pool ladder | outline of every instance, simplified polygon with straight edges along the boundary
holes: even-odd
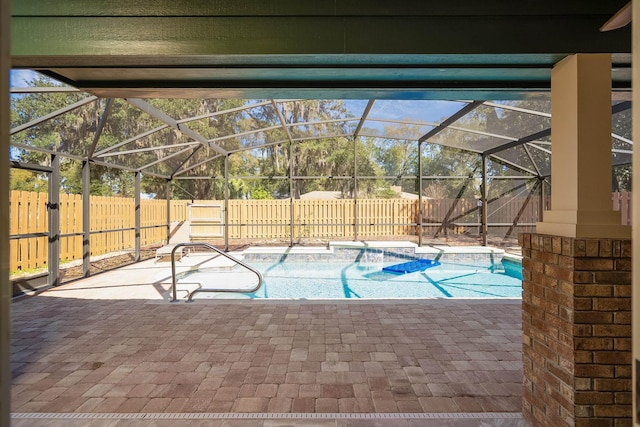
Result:
[[[262,274],[254,268],[208,243],[200,242],[195,243],[179,243],[172,249],[171,254],[172,289],[172,298],[171,302],[177,302],[177,296],[175,254],[177,250],[186,247],[205,247],[223,256],[237,264],[253,272],[258,278],[258,282],[255,287],[247,289],[231,289],[199,288],[189,293],[187,300],[187,302],[192,302],[192,299],[195,294],[201,292],[215,292],[238,293],[249,293],[257,291],[262,286],[263,280]]]

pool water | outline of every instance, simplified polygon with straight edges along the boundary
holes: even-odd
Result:
[[[471,265],[445,263],[422,271],[400,275],[382,271],[382,267],[390,264],[367,265],[357,262],[341,263],[317,262],[309,263],[289,262],[269,263],[251,262],[250,265],[259,270],[264,276],[263,286],[255,293],[245,294],[230,294],[226,293],[214,294],[200,293],[197,298],[223,297],[228,298],[318,299],[417,298],[520,298],[522,290],[520,279],[507,274],[501,265],[488,268]],[[222,284],[234,282],[234,287],[250,287],[256,283],[255,276],[242,271],[242,267],[237,266],[223,276],[219,276],[214,282]],[[213,287],[204,283],[212,280],[202,280],[203,275],[216,273],[201,270],[188,277],[193,281],[201,280],[203,287]],[[252,283],[240,284],[248,281]]]

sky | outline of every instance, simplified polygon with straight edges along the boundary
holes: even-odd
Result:
[[[31,70],[16,70],[14,69],[10,71],[10,87],[14,88],[23,87],[28,87],[27,82],[35,78],[39,74]]]

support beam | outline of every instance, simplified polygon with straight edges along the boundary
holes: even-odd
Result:
[[[229,208],[229,155],[227,154],[224,159],[224,242],[225,252],[229,252]]]
[[[422,142],[426,141],[441,132],[445,130],[447,127],[478,107],[483,104],[483,101],[473,101],[463,107],[426,134],[421,137],[418,141]]]
[[[291,134],[287,126],[286,121],[274,99],[272,103],[274,110],[275,110],[281,126],[288,140],[290,149],[290,165],[292,165],[293,139]],[[294,229],[293,225],[294,211],[294,206],[292,190],[292,181],[291,166],[290,171],[289,177],[290,183],[290,246],[293,246],[293,235]]]
[[[90,208],[90,162],[86,159],[82,164],[82,213],[83,235],[83,277],[89,277],[90,273],[90,256],[91,248],[90,241],[91,243],[90,234],[91,215]]]
[[[214,144],[215,143],[231,139],[253,135],[277,129],[281,127],[281,125],[274,125],[252,130],[243,132],[235,133],[214,138],[208,140],[209,146],[213,146],[220,147]],[[280,110],[276,110],[277,112]],[[219,152],[219,150],[215,150]]]
[[[358,237],[358,180],[357,157],[357,137],[354,137],[354,166],[353,182],[354,213],[353,221],[354,227],[354,241],[357,241]],[[373,101],[370,101],[371,106]]]
[[[133,149],[107,153],[96,157],[103,159],[110,157],[126,155],[131,154],[137,154],[141,153],[157,151],[161,151],[169,149],[175,149],[183,147],[192,147],[196,146],[201,149],[204,146],[197,142],[188,142],[186,143],[171,144],[165,145],[140,148]],[[143,169],[149,166],[144,166],[140,168]]]
[[[169,127],[169,125],[165,124],[140,134],[110,146],[94,154],[97,157],[101,157],[105,154],[110,152],[120,147],[131,143],[143,138],[151,135]]]
[[[515,147],[550,136],[552,131],[550,127],[549,129],[544,129],[540,131],[498,146],[483,152],[484,155],[490,155]],[[631,108],[631,102],[625,101],[612,106],[611,113],[614,114],[627,110]],[[612,133],[611,136],[618,139],[622,137]],[[630,141],[624,141],[631,143]]]
[[[371,99],[370,99],[367,104],[360,120],[354,132],[354,139],[358,137],[363,126],[367,119],[369,113],[375,102],[375,100]]]
[[[149,168],[157,164],[165,162],[170,159],[184,154],[191,150],[191,146],[188,147],[183,149],[169,155],[167,155],[150,163],[147,164],[140,167],[139,170],[143,171],[144,170]]]
[[[108,117],[113,104],[113,98],[108,98],[106,104],[106,105],[100,120],[91,146],[88,149],[87,154],[87,158],[91,159],[93,156],[98,143],[101,136]]]
[[[11,129],[10,134],[13,135],[29,128],[35,126],[59,116],[80,107],[95,101],[99,98],[96,96],[91,96],[81,100],[73,104],[55,111],[37,119],[35,119],[25,124],[16,127]]]
[[[295,190],[293,180],[293,164],[294,160],[293,153],[293,141],[290,141],[289,146],[289,176],[290,202],[290,219],[289,223],[290,233],[290,246],[293,247],[294,241],[294,192]]]
[[[210,157],[193,165],[187,167],[172,174],[173,177],[177,177],[204,164],[209,163],[209,162],[221,157],[223,155],[219,154]]]
[[[166,241],[168,245],[170,242],[170,237],[171,211],[171,207],[170,203],[171,197],[171,180],[167,180],[165,186],[166,208],[166,215],[167,219],[166,224]]]
[[[521,171],[530,174],[533,178],[533,176],[537,176],[539,175],[536,171],[532,170],[529,169],[515,163],[507,160],[494,154],[490,156],[492,161],[499,163],[512,168],[513,169]]]
[[[459,201],[469,185],[475,178],[475,173],[477,169],[477,165],[476,167],[465,180],[456,197],[446,214],[439,229],[438,229],[434,235],[434,239],[439,236],[440,232],[444,231],[446,236],[448,230],[448,225],[451,220],[451,216],[455,210]]]
[[[544,220],[545,202],[546,195],[545,188],[545,179],[543,178],[539,178],[540,182],[540,187],[539,196],[540,196],[538,212],[539,218],[539,222],[543,222]]]
[[[527,157],[530,161],[534,168],[538,176],[541,176],[542,174],[535,160],[531,154],[531,152],[528,146],[524,144],[523,148],[525,151],[527,155]]]
[[[26,170],[46,173],[48,174],[52,172],[52,168],[48,166],[38,165],[40,164],[25,163],[17,161],[10,161],[10,168]]]
[[[135,248],[134,261],[138,263],[141,259],[141,179],[142,175],[141,172],[136,172],[134,178],[135,193],[134,195],[135,213],[134,211],[135,231]],[[170,213],[170,210],[167,211]],[[169,204],[170,207],[170,201]]]
[[[191,158],[200,150],[204,147],[203,145],[199,145],[199,146],[195,148],[189,156],[181,162],[178,166],[174,168],[170,175],[172,179],[173,179],[176,174],[180,171],[180,169],[184,167],[184,165],[188,163]]]
[[[525,421],[532,425],[574,426],[603,425],[634,425],[630,404],[634,400],[630,392],[634,367],[631,354],[632,318],[630,311],[633,304],[630,286],[632,275],[631,227],[621,225],[620,212],[613,211],[611,200],[611,56],[604,54],[577,54],[566,58],[555,66],[552,75],[552,209],[544,213],[544,221],[537,223],[536,234],[522,233],[519,240],[523,247],[523,352],[524,380],[522,409]],[[603,389],[602,372],[612,372]],[[596,400],[586,396],[606,396],[604,400]]]
[[[517,225],[522,215],[529,204],[533,195],[537,190],[537,186],[541,185],[542,181],[538,180],[530,190],[527,195],[527,197],[514,218],[511,226],[510,226],[503,239],[504,242],[510,237]]]
[[[487,207],[493,203],[501,199],[509,194],[513,193],[525,187],[526,187],[527,183],[525,182],[509,189],[499,194],[492,198],[487,200]],[[448,220],[449,223],[454,223],[460,219],[465,217],[476,213],[481,211],[481,207],[477,205],[477,207],[466,212],[458,215]],[[533,178],[528,178],[529,180]]]
[[[419,203],[418,210],[419,217],[418,222],[418,245],[421,247],[423,243],[423,191],[422,168],[422,142],[418,142],[418,178],[419,182],[418,186],[419,190],[418,199]]]
[[[491,155],[511,148],[516,147],[529,142],[538,140],[547,137],[551,134],[551,129],[544,129],[544,130],[537,132],[507,143],[498,146],[488,150],[484,151],[483,154],[485,156]]]
[[[171,127],[178,130],[184,134],[210,148],[222,154],[227,154],[227,151],[215,144],[210,143],[205,137],[190,129],[187,125],[179,123],[179,122],[153,106],[144,100],[136,98],[126,98],[126,101],[155,118],[165,123]]]
[[[10,94],[23,94],[46,93],[77,93],[82,91],[74,87],[66,86],[56,86],[52,87],[14,87],[10,88]]]
[[[60,205],[59,201],[60,181],[60,156],[52,155],[51,160],[51,166],[53,170],[49,177],[48,189],[49,194],[48,201],[48,230],[49,234],[48,247],[48,284],[51,286],[58,286],[60,283],[59,264],[60,252],[60,226],[59,215]]]
[[[481,226],[482,242],[482,246],[487,246],[487,238],[488,228],[487,223],[488,219],[487,186],[487,156],[483,155],[481,158],[481,175],[482,179],[481,188]]]

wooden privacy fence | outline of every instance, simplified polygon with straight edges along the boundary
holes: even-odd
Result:
[[[46,233],[48,229],[48,219],[47,210],[48,194],[31,192],[11,191],[10,198],[10,235],[33,233]],[[10,239],[10,271],[33,269],[44,266],[47,262],[48,246],[48,237],[33,237],[33,238]]]
[[[375,236],[389,236],[406,235],[417,220],[418,205],[416,201],[403,199],[359,199],[356,206],[353,200],[293,200],[293,210],[289,199],[283,200],[229,200],[229,239],[248,239],[291,238],[291,216],[293,211],[293,238],[313,237],[318,238],[325,238],[353,236],[357,213],[358,233],[362,235]],[[222,201],[208,203],[223,203]]]
[[[406,199],[359,199],[356,206],[353,199],[327,200],[292,200],[277,200],[228,200],[229,239],[291,239],[291,220],[293,214],[293,238],[337,238],[354,236],[356,222],[358,236],[376,237],[416,235],[419,221],[418,201]],[[91,235],[91,256],[131,249],[135,247],[135,203],[133,199],[113,197],[90,197]],[[477,229],[480,219],[478,203],[475,199],[423,199],[422,220],[426,234],[437,232],[443,223],[446,230],[458,233]],[[10,197],[10,232],[12,236],[36,233],[48,233],[47,193],[12,191]],[[82,199],[80,195],[60,194],[60,248],[61,261],[82,260]],[[539,197],[522,197],[504,198],[488,204],[488,220],[491,229],[511,233],[514,219],[520,224],[533,224],[539,220]],[[47,265],[48,237],[13,238],[10,242],[10,271],[35,269]],[[141,200],[141,246],[160,244],[166,239],[167,208],[165,200]],[[172,200],[170,206],[170,221],[188,221],[189,203],[225,205],[223,200]],[[631,224],[631,193],[612,193],[613,208],[621,211],[622,224]]]
[[[135,245],[135,200],[128,198],[91,196],[90,201],[90,247],[92,256],[113,252],[133,249]],[[10,232],[12,236],[27,234],[48,232],[47,193],[12,191],[10,195]],[[82,199],[80,195],[60,194],[60,260],[69,261],[82,259],[83,220],[82,215]],[[48,237],[25,237],[10,240],[10,270],[14,272],[40,268],[46,265],[48,253]],[[166,200],[141,200],[141,245],[145,246],[159,243],[166,238]],[[172,201],[172,215],[185,217],[186,201]]]

